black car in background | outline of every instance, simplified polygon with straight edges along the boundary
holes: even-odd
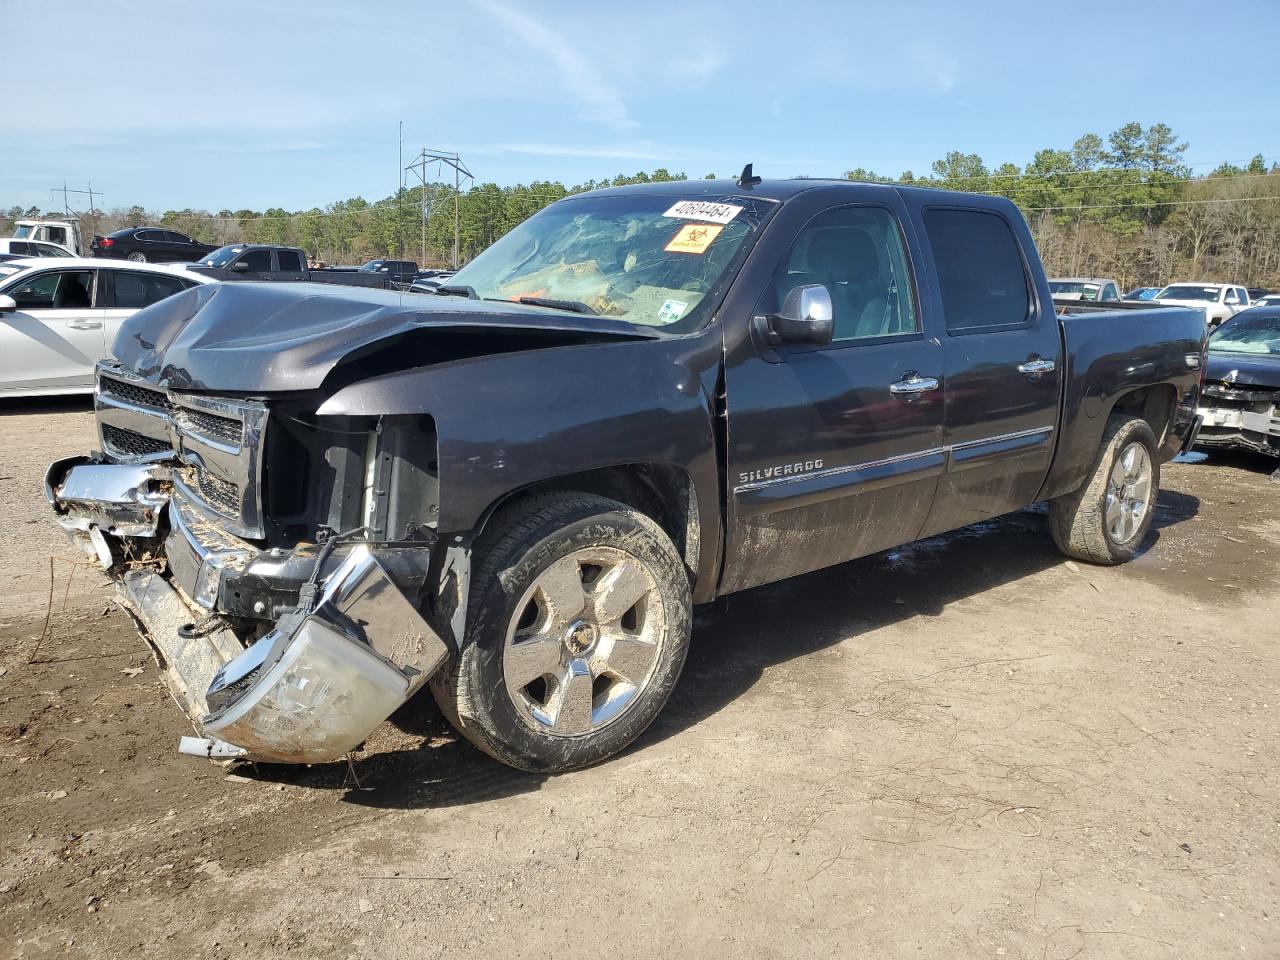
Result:
[[[388,285],[395,289],[403,289],[412,283],[418,275],[418,266],[416,262],[387,259],[376,259],[367,262],[360,267],[358,272],[365,273],[376,273],[384,275],[387,279]]]
[[[105,237],[95,236],[91,243],[91,254],[96,257],[123,259],[138,262],[193,262],[199,260],[218,248],[214,246],[200,243],[185,235],[171,230],[153,227],[130,227],[115,232]]]

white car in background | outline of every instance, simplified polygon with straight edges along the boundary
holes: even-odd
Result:
[[[92,393],[94,385],[94,366],[108,355],[121,323],[141,308],[196,285],[215,281],[170,266],[74,258],[13,260],[0,263],[0,397]]]
[[[44,241],[15,238],[0,238],[0,254],[8,254],[24,257],[74,257],[75,255],[71,250],[58,244]]]
[[[1152,302],[1161,304],[1200,308],[1204,310],[1208,327],[1213,328],[1251,305],[1247,290],[1241,286],[1217,283],[1185,282],[1166,286],[1155,295]]]

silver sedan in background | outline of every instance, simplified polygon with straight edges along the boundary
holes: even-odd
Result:
[[[139,309],[194,286],[213,280],[167,266],[77,258],[42,258],[0,262],[0,397],[92,393],[95,363],[108,356],[120,324]]]

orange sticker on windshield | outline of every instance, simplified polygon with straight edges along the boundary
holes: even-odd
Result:
[[[687,224],[682,226],[673,239],[666,245],[665,250],[669,252],[703,254],[723,229],[722,225]]]

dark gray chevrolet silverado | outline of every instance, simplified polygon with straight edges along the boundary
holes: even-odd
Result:
[[[303,763],[340,759],[425,684],[463,735],[496,758],[526,770],[560,771],[599,761],[621,750],[653,721],[677,681],[689,642],[692,605],[1047,501],[1052,536],[1067,555],[1108,565],[1134,557],[1151,525],[1161,467],[1193,438],[1205,329],[1201,312],[1177,307],[1057,316],[1034,246],[1017,208],[1000,198],[846,182],[741,180],[644,185],[579,195],[548,207],[499,240],[432,297],[306,284],[206,284],[141,311],[124,326],[96,384],[100,452],[51,465],[46,488],[58,523],[100,561],[157,654],[173,693],[201,734],[183,748],[202,755]]]

